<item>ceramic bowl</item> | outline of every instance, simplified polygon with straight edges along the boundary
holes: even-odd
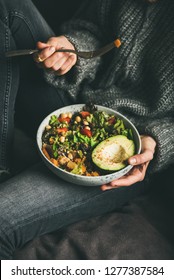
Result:
[[[51,163],[43,153],[42,150],[42,135],[45,128],[48,124],[51,116],[53,115],[57,115],[58,116],[62,113],[69,112],[73,113],[79,111],[81,111],[83,107],[86,104],[74,104],[76,105],[72,105],[64,107],[55,111],[50,114],[43,120],[38,129],[37,134],[37,144],[41,157],[49,169],[53,172],[59,177],[71,183],[77,184],[83,186],[99,186],[103,184],[106,184],[112,181],[121,177],[131,170],[132,166],[128,165],[124,168],[120,170],[106,175],[96,176],[86,176],[73,174],[58,167]],[[136,154],[139,154],[141,150],[141,142],[139,133],[134,124],[123,115],[116,111],[109,108],[103,106],[95,105],[100,111],[104,111],[109,114],[113,114],[122,119],[124,123],[126,128],[130,128],[132,130],[134,143],[135,143],[136,150]]]

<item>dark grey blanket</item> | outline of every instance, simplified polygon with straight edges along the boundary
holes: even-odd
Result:
[[[74,224],[64,229],[45,235],[30,242],[23,248],[17,251],[14,257],[16,259],[20,259],[41,260],[45,259],[60,260],[103,260],[101,259],[110,260],[153,260],[157,259],[159,260],[174,259],[174,249],[172,237],[171,226],[172,219],[169,216],[168,210],[164,208],[165,205],[148,195],[140,198],[116,212],[111,213]]]

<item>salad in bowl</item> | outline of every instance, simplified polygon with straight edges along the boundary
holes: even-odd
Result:
[[[126,174],[132,167],[127,163],[128,158],[135,154],[140,152],[141,147],[139,133],[135,127],[126,117],[111,109],[102,106],[92,105],[78,104],[59,109],[47,116],[40,126],[37,133],[37,141],[40,153],[46,164],[52,171],[65,180],[78,184],[89,186],[105,184]]]

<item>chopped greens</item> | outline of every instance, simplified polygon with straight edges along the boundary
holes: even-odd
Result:
[[[102,111],[98,111],[94,105],[93,107],[85,105],[82,111],[73,113],[69,112],[62,113],[58,116],[54,115],[51,116],[48,125],[46,126],[42,136],[42,150],[45,155],[54,165],[74,174],[89,176],[99,176],[104,174],[102,170],[95,166],[91,158],[92,151],[99,143],[110,137],[118,135],[125,135],[128,139],[133,140],[133,137],[131,129],[126,128],[123,121],[114,115]]]

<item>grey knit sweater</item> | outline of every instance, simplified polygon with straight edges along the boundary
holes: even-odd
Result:
[[[174,161],[174,0],[159,0],[157,3],[151,4],[141,0],[90,0],[85,2],[82,9],[71,22],[66,23],[62,28],[61,32],[69,38],[79,50],[88,50],[95,49],[117,38],[121,39],[122,43],[121,48],[113,50],[109,53],[100,58],[88,60],[83,59],[79,59],[76,65],[66,75],[58,77],[54,74],[46,73],[46,77],[47,81],[59,89],[66,104],[71,103],[85,103],[90,100],[96,104],[107,106],[116,110],[124,114],[131,119],[138,129],[140,133],[150,135],[157,141],[156,155],[151,164],[149,170],[152,172],[165,168]]]

